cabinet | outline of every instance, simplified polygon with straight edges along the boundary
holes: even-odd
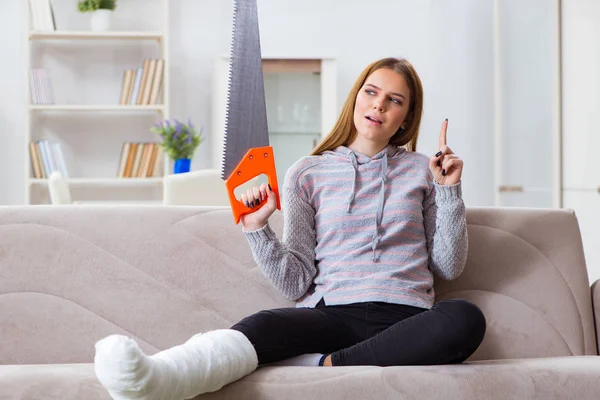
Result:
[[[270,144],[273,148],[279,184],[283,184],[283,180],[288,168],[301,157],[308,155],[321,139],[326,136],[334,125],[337,117],[336,92],[336,65],[334,59],[287,59],[263,58],[263,75]],[[215,169],[221,168],[229,71],[229,56],[222,56],[215,61],[215,68],[212,141],[212,164]]]
[[[495,133],[496,189],[495,204],[501,206],[538,207],[560,207],[561,202],[560,81],[560,7],[558,0],[495,0],[495,82],[496,126]]]
[[[36,177],[30,154],[30,143],[44,140],[59,144],[68,176],[69,187],[74,201],[123,202],[162,202],[162,175],[168,171],[166,157],[161,158],[156,173],[150,177],[138,178],[119,178],[117,174],[124,142],[150,143],[159,141],[158,136],[148,130],[158,120],[169,117],[169,0],[118,2],[111,31],[90,31],[89,26],[90,15],[77,12],[77,2],[52,1],[57,30],[41,30],[32,23],[29,7],[26,18],[29,28],[27,35],[26,89],[28,93],[25,151],[26,169],[26,204],[49,204],[48,177]],[[158,59],[164,62],[161,87],[156,102],[145,105],[131,104],[121,105],[120,99],[125,70],[142,68],[145,59]],[[47,70],[53,99],[49,102],[36,102],[31,92],[35,82],[30,81],[30,69],[42,69]]]

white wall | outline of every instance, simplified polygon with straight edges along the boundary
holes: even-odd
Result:
[[[5,1],[0,12],[0,48],[2,52],[2,62],[0,62],[0,122],[0,204],[19,204],[23,202],[25,190],[24,185],[25,172],[24,145],[24,130],[26,114],[26,97],[25,86],[27,75],[25,68],[25,29],[23,21],[25,17],[24,10],[25,2],[16,0]]]
[[[426,94],[426,101],[419,150],[427,154],[435,151],[441,123],[445,118],[449,118],[448,137],[448,146],[464,159],[465,165],[463,176],[463,197],[467,206],[483,205],[492,206],[494,201],[494,91],[493,0],[455,0],[451,1],[431,0],[429,7],[430,20],[427,29],[430,44],[428,50],[430,60],[423,75]]]
[[[493,73],[492,0],[443,0],[345,0],[304,0],[300,2],[288,0],[258,0],[263,54],[274,57],[311,57],[332,56],[338,60],[338,103],[340,107],[357,75],[370,62],[384,56],[404,56],[412,60],[420,73],[425,87],[425,111],[419,150],[427,154],[435,152],[440,125],[444,118],[450,118],[449,145],[466,161],[464,201],[471,205],[490,205],[493,200],[492,172],[493,166]],[[211,106],[211,78],[214,58],[229,52],[232,2],[222,0],[171,0],[171,115],[183,118],[190,116],[200,125],[210,128]],[[0,181],[2,185],[0,204],[18,204],[24,201],[25,119],[25,1],[7,0],[0,17],[0,35],[4,59],[12,60],[0,64],[0,76],[3,94],[0,100]],[[210,165],[209,141],[199,147],[192,168],[203,168]],[[60,3],[75,4],[74,0],[54,0]]]

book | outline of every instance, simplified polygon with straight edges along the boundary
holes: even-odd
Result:
[[[160,59],[156,61],[156,67],[153,81],[151,86],[150,93],[151,91],[150,97],[149,104],[157,104],[159,98],[159,94],[162,87],[163,76],[164,64],[164,60]]]
[[[161,149],[159,144],[154,142],[123,142],[117,167],[117,178],[147,178],[161,176],[162,172],[161,168],[162,166]]]
[[[123,75],[120,95],[119,100],[119,105],[154,105],[159,103],[160,95],[163,88],[165,61],[162,59],[146,59],[141,67],[130,69],[123,71]]]
[[[124,105],[130,104],[130,98],[133,91],[134,80],[135,70],[129,69],[124,71],[122,84],[121,93],[119,104]]]
[[[38,146],[36,142],[30,142],[29,146],[32,168],[35,178],[40,179],[46,178],[42,167],[40,155]]]
[[[130,96],[130,100],[129,104],[132,105],[136,105],[140,90],[141,81],[142,81],[143,72],[143,68],[138,68],[135,74],[135,78],[132,95]]]
[[[60,143],[56,142],[51,142],[45,139],[29,142],[30,157],[32,166],[33,176],[39,179],[48,178],[54,171],[58,171],[65,177],[69,177],[65,158]]]
[[[50,0],[29,0],[29,11],[31,19],[31,30],[41,32],[48,31],[56,31],[56,25],[53,7]]]
[[[32,68],[30,71],[30,100],[32,104],[39,105],[47,105],[54,104],[54,95],[49,73],[46,68]]]

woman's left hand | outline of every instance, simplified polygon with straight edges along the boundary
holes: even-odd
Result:
[[[447,134],[448,120],[446,119],[442,125],[439,138],[439,151],[429,159],[429,165],[431,171],[432,171],[435,181],[440,185],[453,185],[459,183],[461,179],[463,167],[463,161],[457,156],[453,152],[447,145]]]

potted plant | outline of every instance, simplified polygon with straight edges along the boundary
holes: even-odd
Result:
[[[191,160],[196,149],[203,139],[201,135],[203,131],[198,132],[190,119],[186,125],[175,118],[171,120],[164,120],[156,123],[149,129],[156,133],[161,137],[162,141],[161,146],[170,159],[174,161],[174,173],[181,173],[190,171]]]
[[[90,12],[92,13],[90,22],[92,31],[107,31],[110,29],[112,13],[116,6],[116,0],[82,0],[78,2],[78,10],[83,13]]]

